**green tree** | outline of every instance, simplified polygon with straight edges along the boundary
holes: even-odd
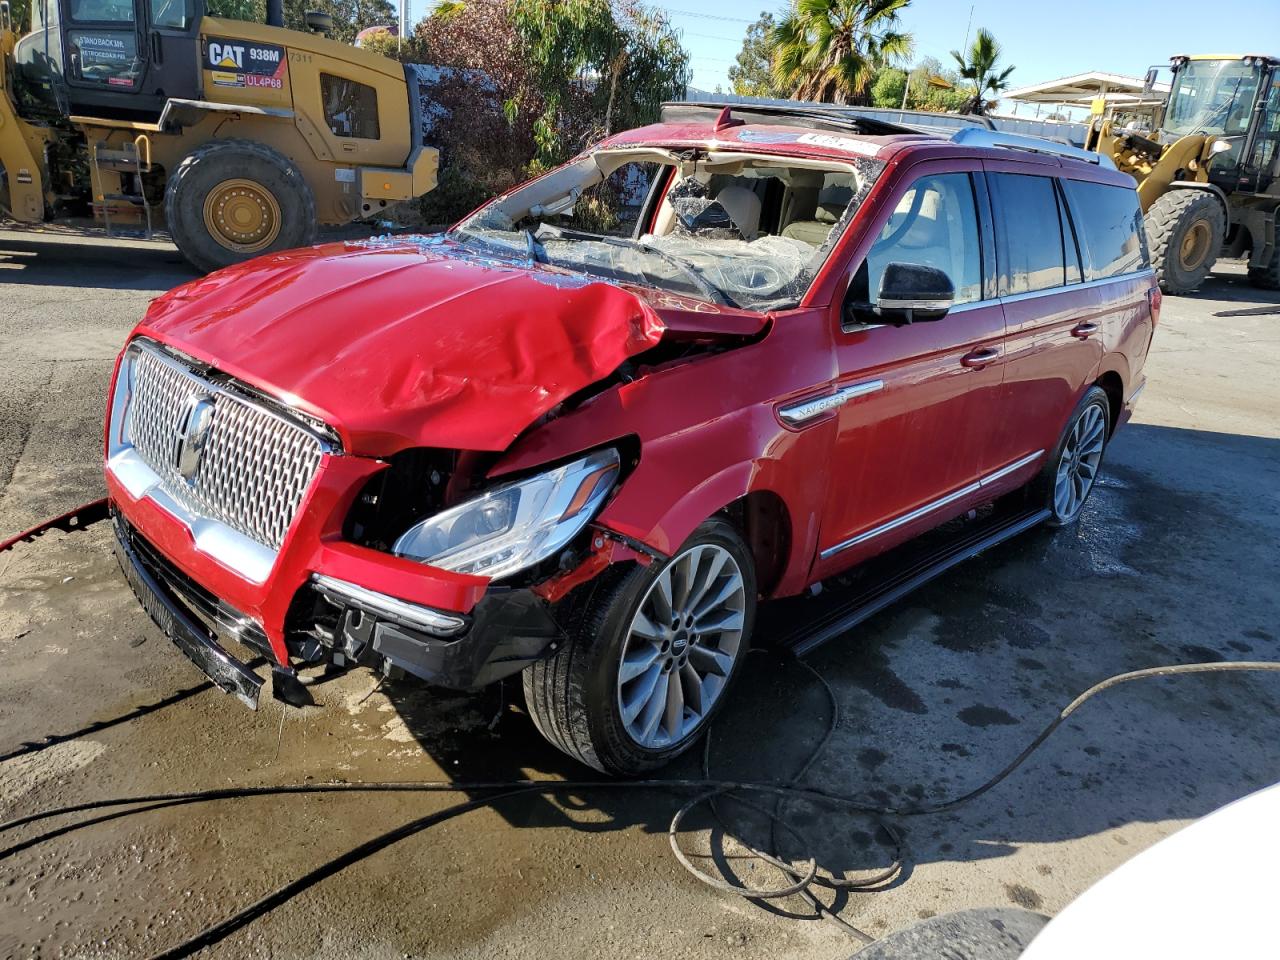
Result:
[[[737,54],[735,65],[729,68],[728,75],[733,93],[742,96],[777,97],[781,95],[774,82],[770,44],[770,37],[776,26],[774,18],[770,12],[762,12],[759,18],[747,28],[741,51]]]
[[[957,71],[945,69],[940,61],[932,57],[924,57],[913,66],[908,74],[907,108],[935,112],[959,112],[969,103],[970,95],[962,88],[963,82]]]
[[[877,70],[871,89],[871,98],[873,106],[884,108],[901,108],[903,103],[908,81],[908,75],[906,71],[890,66],[885,66]]]
[[[570,151],[565,142],[582,139],[564,126],[562,114],[574,100],[589,102],[598,125],[586,135],[588,139],[656,118],[661,102],[682,96],[690,78],[689,57],[663,13],[629,0],[510,0],[510,19],[527,53],[531,77],[544,107],[535,125],[539,164],[548,165],[562,161]],[[526,108],[529,104],[516,100],[508,103],[508,113]]]
[[[438,79],[423,84],[420,91],[434,118],[428,141],[441,150],[440,185],[420,201],[423,219],[430,224],[451,222],[486,199],[578,152],[605,132],[643,125],[657,120],[661,102],[683,96],[688,80],[688,57],[664,17],[628,0],[595,3],[590,0],[517,0],[499,3],[486,0],[452,0],[416,25],[407,59],[444,68]]]
[[[362,49],[396,60],[408,59],[411,55],[411,46],[408,41],[402,42],[400,38],[389,31],[379,31],[363,39],[360,44]]]
[[[907,87],[907,108],[921,108],[927,98],[930,88],[930,80],[943,74],[943,65],[937,58],[926,56],[917,61],[908,72]]]
[[[1001,46],[989,31],[980,28],[968,51],[964,55],[959,51],[950,52],[958,65],[960,77],[969,82],[973,87],[964,109],[965,113],[982,114],[998,99],[999,93],[1008,87],[1008,78],[1014,70],[1014,65],[999,71],[999,61],[1002,54]]]
[[[265,0],[208,0],[206,7],[208,15],[214,17],[253,22],[265,22],[266,12]]]
[[[347,43],[353,42],[357,33],[369,26],[396,24],[398,20],[396,9],[388,0],[285,0],[285,26],[292,30],[307,31],[305,16],[306,12],[313,11],[329,14],[333,19],[332,38]]]
[[[899,30],[899,15],[911,0],[794,0],[791,8],[772,33],[774,77],[779,87],[798,99],[864,105],[868,103],[876,69],[892,61],[909,55],[912,44],[910,35]]]
[[[11,17],[14,28],[19,37],[32,29],[34,25],[31,19],[32,9],[31,0],[11,0]]]

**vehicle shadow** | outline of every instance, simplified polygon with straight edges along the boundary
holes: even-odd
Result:
[[[195,278],[197,274],[176,249],[169,244],[111,243],[104,239],[86,239],[73,234],[42,233],[38,235],[21,231],[0,230],[0,283],[42,286],[147,291],[158,292]]]
[[[968,792],[1005,766],[1075,695],[1111,674],[1160,664],[1231,659],[1279,660],[1280,513],[1268,497],[1280,472],[1280,440],[1135,424],[1122,431],[1109,453],[1104,477],[1075,529],[1037,529],[962,565],[806,659],[834,689],[841,715],[833,740],[805,782],[895,809],[933,803]],[[1024,846],[1103,836],[1124,825],[1187,821],[1280,778],[1280,682],[1273,673],[1146,681],[1106,693],[1067,723],[1010,779],[967,806],[940,816],[889,818],[905,832],[909,870],[927,864],[1005,858]],[[544,743],[523,712],[516,677],[504,689],[459,696],[399,681],[385,691],[423,750],[458,782],[536,776],[595,777]],[[750,656],[730,703],[715,722],[712,775],[745,780],[788,780],[825,733],[832,713],[825,689],[802,665],[766,652]],[[662,834],[683,798],[640,792],[584,791],[580,796],[542,798],[503,807],[510,825],[598,832],[634,827]],[[874,818],[796,801],[785,813],[825,869],[839,875],[878,870],[892,861],[893,846]],[[797,599],[764,609],[757,643],[792,630],[805,602]],[[726,803],[724,824],[757,845],[768,841],[764,818]],[[699,776],[701,750],[692,751],[660,775],[674,778]],[[711,833],[712,852],[732,871],[736,847]],[[1034,908],[1041,895],[1026,886],[1022,904]],[[717,826],[707,810],[690,827]],[[797,844],[783,837],[782,851],[798,857]]]
[[[127,236],[116,242],[99,233],[79,233],[51,228],[39,231],[0,227],[0,282],[41,286],[148,291],[159,292],[197,278],[200,273],[186,261],[176,247],[164,239],[144,243]],[[363,239],[387,231],[385,224],[358,223],[340,227],[323,229],[317,242]]]
[[[1266,290],[1255,286],[1248,280],[1247,269],[1243,263],[1219,263],[1199,289],[1188,294],[1181,294],[1177,298],[1210,302],[1238,302],[1249,305],[1245,308],[1216,311],[1211,315],[1223,318],[1272,314],[1280,303],[1280,291]]]

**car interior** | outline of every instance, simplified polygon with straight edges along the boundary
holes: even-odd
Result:
[[[779,236],[803,242],[815,248],[822,246],[847,209],[854,194],[854,173],[846,171],[827,171],[805,167],[746,166],[733,173],[713,173],[705,178],[696,174],[705,184],[707,198],[722,207],[748,242],[766,236]],[[653,233],[660,236],[674,229],[675,215],[669,203],[664,202],[655,221]]]

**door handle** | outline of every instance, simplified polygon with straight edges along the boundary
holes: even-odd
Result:
[[[963,366],[970,368],[981,368],[992,362],[998,358],[999,352],[997,349],[988,347],[974,350],[963,356],[960,361]]]
[[[1093,334],[1097,332],[1099,328],[1098,324],[1091,322],[1084,322],[1079,324],[1071,330],[1072,336],[1082,339],[1086,339]]]

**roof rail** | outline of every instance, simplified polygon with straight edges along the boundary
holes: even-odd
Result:
[[[1115,164],[1110,158],[1091,151],[1033,136],[1013,134],[973,127],[959,129],[951,138],[954,143],[967,146],[1011,149],[1069,158],[1115,170]]]

